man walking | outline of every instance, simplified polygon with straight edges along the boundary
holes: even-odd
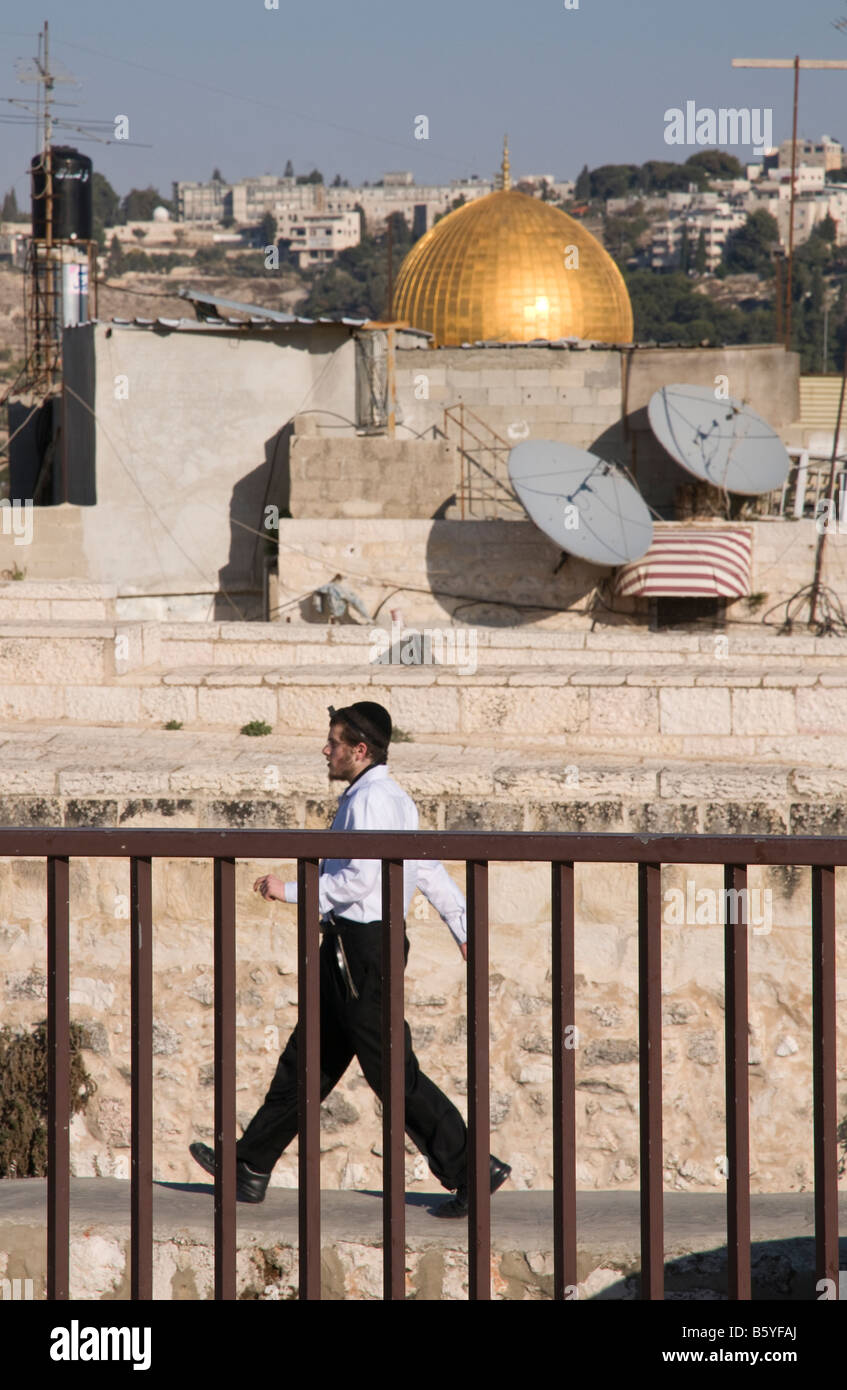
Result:
[[[320,950],[321,1030],[321,1101],[330,1093],[355,1055],[370,1086],[381,1097],[382,1080],[382,919],[381,861],[377,860],[323,860],[319,880],[319,904],[324,935]],[[386,763],[392,728],[389,712],[376,702],[362,701],[338,710],[330,707],[330,731],[323,750],[331,780],[347,781],[331,829],[417,830],[419,816],[412,800],[389,775]],[[405,1128],[442,1185],[456,1194],[437,1208],[435,1215],[450,1218],[468,1214],[467,1127],[455,1106],[421,1070],[412,1048],[410,1029],[405,1023]],[[284,1049],[265,1099],[237,1145],[237,1195],[241,1201],[262,1202],[275,1163],[297,1132],[297,1028]],[[450,928],[463,957],[467,958],[465,898],[438,861],[407,861],[404,866],[404,913],[418,887]],[[256,880],[253,887],[267,900],[297,901],[297,885],[268,874]],[[511,1174],[510,1166],[490,1156],[490,1191],[495,1192]],[[205,1144],[191,1144],[192,1157],[209,1173],[215,1173],[214,1151]]]

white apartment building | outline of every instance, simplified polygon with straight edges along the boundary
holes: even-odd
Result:
[[[847,243],[847,185],[833,184],[826,185],[821,181],[825,171],[822,167],[803,170],[801,165],[798,175],[794,214],[794,241],[796,246],[806,241],[816,225],[830,215],[836,223],[836,239],[839,245]],[[787,246],[789,238],[790,200],[790,171],[784,179],[764,178],[757,183],[744,202],[748,212],[765,209],[777,220],[781,243]],[[801,171],[805,174],[802,181],[799,176]]]
[[[296,257],[301,270],[328,263],[342,250],[358,245],[360,241],[360,218],[357,211],[348,212],[303,214],[285,213],[277,222],[277,237],[289,240],[291,253]]]
[[[692,257],[696,250],[702,230],[704,238],[707,271],[713,272],[722,259],[723,248],[730,232],[743,225],[747,215],[743,209],[734,207],[712,194],[698,194],[693,197],[709,201],[699,206],[690,206],[655,224],[652,230],[650,249],[650,263],[652,269],[672,269],[680,267],[683,243],[686,233]]]
[[[295,178],[264,175],[230,184],[179,182],[173,185],[178,220],[182,222],[219,222],[229,216],[237,226],[254,225],[269,211],[279,222],[290,212],[325,215],[352,212],[358,203],[363,209],[368,232],[381,231],[387,217],[395,213],[401,213],[409,225],[420,232],[430,229],[437,215],[447,211],[460,195],[466,202],[493,192],[493,181],[476,178],[454,180],[448,185],[433,186],[417,185],[411,171],[393,171],[386,174],[379,186],[335,187],[318,184],[297,183]]]

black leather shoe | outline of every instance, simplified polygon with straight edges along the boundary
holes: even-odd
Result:
[[[466,1184],[459,1187],[455,1195],[441,1204],[434,1212],[435,1216],[443,1218],[459,1218],[467,1216],[469,1207],[468,1189]],[[511,1175],[511,1166],[490,1155],[490,1193],[495,1193]]]
[[[236,1160],[236,1195],[238,1201],[256,1204],[263,1202],[271,1174],[254,1173],[243,1160]],[[206,1172],[214,1177],[216,1172],[215,1155],[213,1150],[206,1144],[195,1142],[188,1147],[193,1158]]]

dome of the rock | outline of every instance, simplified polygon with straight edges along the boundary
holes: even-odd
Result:
[[[503,188],[448,213],[413,246],[400,267],[393,298],[394,317],[433,334],[436,347],[484,340],[524,342],[536,339],[580,338],[612,343],[632,342],[633,318],[627,289],[617,266],[595,237],[575,219],[539,199],[509,188],[507,156],[503,167]]]

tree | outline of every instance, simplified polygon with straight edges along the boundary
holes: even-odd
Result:
[[[2,210],[0,213],[0,220],[5,222],[10,221],[18,221],[20,217],[20,213],[18,208],[14,186],[6,194],[3,201]]]
[[[628,209],[626,214],[617,216],[604,215],[603,232],[603,241],[607,250],[621,267],[627,264],[640,250],[640,238],[650,225],[643,213],[643,204],[636,203]]]
[[[661,274],[646,270],[625,271],[625,279],[633,307],[636,341],[679,342],[693,346],[707,339],[713,345],[774,342],[774,315],[772,306],[749,303],[742,309],[717,303],[695,288],[691,280],[679,271]]]
[[[707,253],[705,231],[701,228],[698,239],[693,262],[694,269],[698,275],[704,274],[707,268]]]
[[[121,244],[116,235],[115,233],[110,244],[107,260],[107,274],[111,276],[119,276],[123,273],[125,266],[125,258]]]
[[[92,213],[94,222],[99,223],[103,228],[112,227],[118,224],[120,213],[120,198],[108,180],[101,173],[94,171],[92,178]]]
[[[710,149],[697,152],[686,161],[686,165],[702,170],[711,178],[726,179],[743,178],[745,172],[739,160],[734,156],[721,150]]]
[[[444,212],[437,214],[433,220],[433,225],[451,212],[466,204],[466,199],[463,194],[459,194],[455,199],[453,199],[449,206]]]
[[[679,262],[680,270],[687,274],[690,268],[691,254],[689,226],[687,222],[683,223],[679,255]]]
[[[724,245],[723,259],[729,271],[737,273],[754,273],[767,276],[772,274],[771,249],[779,243],[778,224],[771,214],[762,209],[749,215],[744,225],[729,234]]]
[[[220,169],[216,166],[212,172],[211,181],[214,182],[224,182]]]
[[[319,170],[314,169],[307,175],[299,175],[295,178],[298,185],[307,184],[324,184],[323,176]]]
[[[277,224],[276,219],[273,214],[268,210],[264,215],[260,224],[260,231],[261,245],[265,247],[275,245],[277,237]]]
[[[201,270],[212,270],[218,268],[224,264],[226,259],[226,254],[222,246],[215,244],[198,248],[194,258],[194,265]]]
[[[622,197],[638,186],[640,177],[640,168],[635,165],[605,165],[593,170],[590,175],[590,189],[592,198],[605,200],[610,197]]]
[[[123,222],[151,220],[154,207],[161,205],[172,211],[169,201],[163,198],[155,188],[150,186],[142,190],[133,188],[125,197],[121,205]]]
[[[817,237],[821,240],[833,244],[836,242],[837,232],[837,224],[828,211],[826,215],[814,228],[811,235]]]
[[[700,188],[707,182],[705,174],[700,170],[669,161],[659,160],[650,160],[641,167],[640,186],[646,192],[687,191],[692,182]]]
[[[382,317],[387,299],[387,222],[392,222],[394,271],[395,275],[401,259],[413,238],[403,215],[394,213],[387,219],[385,232],[376,237],[364,234],[359,245],[340,252],[334,263],[323,270],[313,272],[308,296],[297,304],[295,312],[311,317],[326,315],[346,315],[365,318]]]
[[[591,195],[591,183],[589,170],[586,163],[582,169],[576,181],[574,191],[574,200],[579,201],[587,201]]]
[[[290,157],[286,162],[284,173],[284,178],[290,178],[294,177],[294,168]]]

